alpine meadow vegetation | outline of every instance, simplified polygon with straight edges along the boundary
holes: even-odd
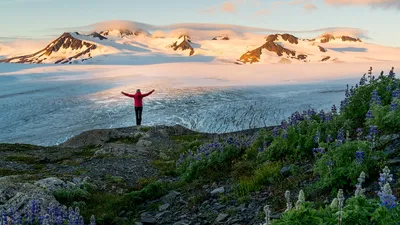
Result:
[[[165,156],[166,160],[160,160],[155,164],[161,168],[169,168],[163,172],[177,179],[173,181],[156,181],[147,183],[137,190],[119,195],[105,195],[92,188],[62,190],[54,193],[57,200],[67,206],[52,206],[45,212],[39,210],[40,201],[35,200],[31,202],[26,212],[20,214],[15,208],[3,210],[0,220],[0,225],[50,224],[65,225],[74,224],[132,224],[142,210],[141,205],[150,200],[158,199],[173,190],[188,192],[198,187],[219,183],[229,184],[229,189],[217,197],[222,202],[227,202],[232,199],[241,203],[249,202],[252,196],[264,191],[269,193],[264,206],[253,214],[263,221],[262,225],[339,225],[356,224],[389,225],[400,224],[400,210],[396,196],[400,187],[396,180],[398,169],[390,160],[399,155],[396,149],[387,149],[395,135],[400,136],[400,80],[395,77],[394,68],[387,75],[373,76],[372,67],[368,72],[361,77],[360,82],[351,87],[347,84],[344,99],[339,106],[333,105],[330,110],[309,109],[301,112],[296,112],[276,126],[261,128],[251,135],[237,134],[220,134],[208,139],[201,136],[175,137],[173,141],[181,144],[181,148],[172,150]],[[128,210],[134,211],[131,220],[126,223],[116,219],[120,211]],[[201,203],[207,197],[194,194],[189,200],[191,206]],[[77,202],[83,202],[83,208],[75,207]]]

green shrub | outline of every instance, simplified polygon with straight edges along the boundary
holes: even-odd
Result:
[[[376,168],[378,162],[372,157],[377,153],[370,150],[370,144],[367,142],[361,142],[354,141],[352,142],[347,142],[337,147],[334,144],[329,146],[325,154],[318,159],[314,167],[314,171],[321,177],[316,186],[321,189],[330,189],[333,193],[337,193],[337,190],[341,188],[347,188],[355,185],[358,177],[363,170],[367,175]],[[365,151],[365,158],[362,164],[358,163],[355,157],[355,153],[359,150]]]
[[[378,126],[378,128],[380,132],[380,134],[389,134],[396,133],[400,132],[400,99],[395,100],[395,102],[399,105],[397,109],[398,110],[390,110],[391,106],[389,105],[382,106],[380,105],[373,105],[371,108],[372,113],[374,117],[375,118],[369,119],[367,119],[366,124],[368,126]]]
[[[82,189],[79,187],[73,187],[75,188],[68,189],[64,189],[56,190],[53,194],[57,201],[65,205],[70,205],[74,202],[86,201],[87,200],[90,198],[90,193],[86,190]]]

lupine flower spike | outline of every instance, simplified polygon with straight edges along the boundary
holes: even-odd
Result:
[[[365,173],[363,172],[362,171],[358,179],[358,183],[356,185],[355,197],[360,197],[364,195],[365,189],[362,188],[362,183],[366,182],[365,181]]]
[[[286,205],[286,210],[284,211],[288,211],[292,209],[292,202],[290,200],[290,191],[288,190],[287,189],[285,193]]]
[[[304,203],[305,203],[305,197],[304,192],[305,191],[301,190],[300,189],[297,202],[295,204],[296,210],[298,210],[302,208]]]
[[[338,217],[338,224],[341,225],[342,223],[342,212],[344,204],[344,196],[342,188],[341,190],[340,188],[337,195],[338,203],[338,210],[339,208]]]

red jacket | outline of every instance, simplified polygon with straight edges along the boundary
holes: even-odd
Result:
[[[124,95],[129,97],[134,98],[134,106],[137,107],[141,107],[143,106],[143,102],[142,101],[143,97],[145,97],[153,93],[154,91],[155,90],[148,92],[150,93],[143,94],[139,92],[134,93],[136,94],[131,95],[133,94],[130,94],[122,92],[123,95],[124,93]]]

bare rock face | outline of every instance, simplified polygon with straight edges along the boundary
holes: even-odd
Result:
[[[91,36],[95,38],[99,38],[101,40],[107,39],[107,38],[96,32],[94,32],[90,34],[87,36]]]
[[[321,43],[327,43],[331,41],[331,40],[335,40],[335,37],[333,35],[327,34],[325,35],[323,35],[321,41]]]
[[[170,47],[174,49],[174,51],[181,50],[181,51],[190,50],[189,56],[192,56],[194,54],[194,50],[190,43],[191,43],[190,39],[191,38],[185,35],[180,37],[179,38],[179,39],[183,38],[183,42],[182,40],[179,44],[177,40],[174,44],[173,43]]]
[[[342,36],[341,38],[343,42],[347,41],[354,42],[362,42],[360,38],[355,38],[347,36]]]
[[[287,41],[292,44],[298,44],[298,38],[292,35],[288,34],[284,34],[282,35],[281,35],[284,40]]]
[[[328,51],[324,48],[320,46],[318,46],[320,51],[322,52],[326,52]]]
[[[7,210],[12,207],[14,207],[20,212],[26,212],[28,208],[31,201],[34,200],[40,199],[40,205],[42,210],[46,210],[50,205],[60,205],[50,191],[44,189],[36,185],[31,184],[27,183],[16,183],[4,181],[0,181],[0,211]]]
[[[275,52],[278,56],[282,56],[285,54],[288,56],[292,56],[293,58],[296,54],[296,52],[286,48],[279,44],[274,42],[274,41],[278,40],[278,35],[270,35],[266,38],[267,42],[265,44],[260,47],[248,52],[241,56],[242,57],[238,60],[245,63],[252,63],[259,62],[262,52],[263,48],[271,52]],[[287,34],[286,38],[289,42],[298,43],[294,36],[288,35]]]
[[[324,57],[321,61],[326,61],[330,59],[332,57],[329,56]]]
[[[307,59],[308,56],[304,54],[300,54],[296,57],[298,58],[296,59],[303,60]]]
[[[97,45],[80,40],[74,37],[69,33],[65,33],[62,35],[43,49],[40,51],[30,55],[21,56],[0,60],[0,62],[13,63],[32,63],[39,64],[46,60],[50,58],[55,54],[59,53],[59,52],[67,49],[79,52],[72,56],[66,55],[65,57],[61,57],[57,56],[57,60],[54,62],[55,64],[62,63],[62,64],[70,62],[74,59],[87,55],[90,57],[90,52],[98,47]]]

